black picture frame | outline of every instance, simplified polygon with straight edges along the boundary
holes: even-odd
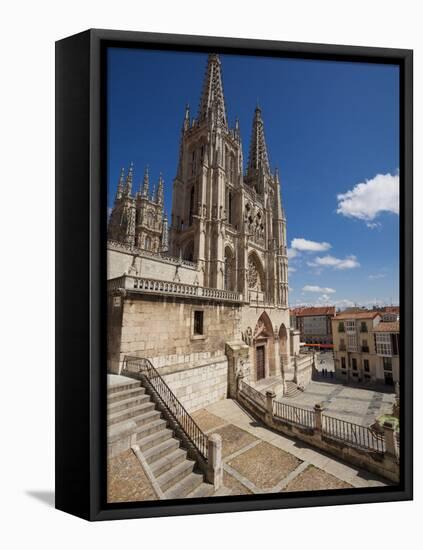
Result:
[[[412,123],[413,55],[412,50],[285,42],[91,29],[56,42],[56,406],[56,508],[88,520],[101,520],[256,510],[408,500],[412,499],[412,377],[413,292],[412,287],[412,223],[413,134]],[[106,278],[106,212],[105,73],[105,49],[110,46],[137,48],[277,56],[299,58],[398,64],[400,69],[400,282],[402,372],[401,395],[401,483],[391,487],[301,493],[235,496],[173,501],[149,501],[130,504],[107,504],[105,498],[106,454],[106,361],[105,288]]]

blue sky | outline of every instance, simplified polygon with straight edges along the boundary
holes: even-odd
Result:
[[[245,162],[247,162],[252,120],[257,99],[262,109],[271,168],[279,167],[283,200],[287,218],[288,244],[290,248],[290,304],[335,304],[341,307],[354,304],[398,303],[399,235],[398,197],[399,137],[399,70],[397,66],[339,62],[221,55],[224,93],[230,125],[239,117]],[[190,104],[192,116],[196,116],[208,55],[198,53],[166,52],[115,48],[108,51],[108,130],[109,208],[112,204],[120,169],[134,161],[136,186],[142,178],[144,167],[148,164],[152,183],[157,182],[161,170],[165,181],[165,209],[170,213],[172,181],[176,173],[181,127],[186,103]]]

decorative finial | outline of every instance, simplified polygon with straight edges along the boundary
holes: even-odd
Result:
[[[142,193],[145,197],[146,196],[148,195],[149,185],[149,168],[148,164],[145,168],[144,174],[143,185]]]

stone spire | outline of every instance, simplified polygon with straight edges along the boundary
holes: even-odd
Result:
[[[120,200],[124,191],[125,171],[125,170],[122,166],[117,188],[115,200]]]
[[[163,204],[164,196],[164,181],[162,175],[162,173],[160,172],[157,190],[156,197],[156,202],[160,204]]]
[[[185,108],[185,113],[183,127],[183,131],[187,131],[189,129],[190,125],[190,107],[188,103]]]
[[[148,197],[149,187],[149,170],[147,165],[144,172],[144,176],[142,190],[142,194],[143,196]]]
[[[207,68],[203,88],[198,115],[198,119],[200,122],[207,119],[212,120],[217,124],[222,126],[227,127],[226,109],[225,107],[221,71],[221,63],[217,54],[209,54]]]
[[[276,167],[274,178],[276,186],[276,209],[277,219],[280,220],[285,219],[285,215],[284,210],[282,204],[281,189],[280,185],[279,172],[277,168]]]
[[[264,125],[262,120],[260,107],[257,105],[254,116],[253,122],[252,135],[250,144],[249,157],[247,169],[247,176],[251,177],[256,175],[261,172],[264,173],[269,173],[270,171],[267,150],[264,133]]]
[[[125,187],[124,191],[125,195],[130,196],[132,191],[133,175],[133,162],[131,162],[126,179]]]

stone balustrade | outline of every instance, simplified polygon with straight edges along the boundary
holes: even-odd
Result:
[[[162,295],[178,296],[191,298],[197,297],[202,299],[231,302],[242,302],[242,294],[232,291],[220,289],[210,288],[182,283],[165,281],[129,275],[125,275],[108,281],[108,291],[112,292],[121,289],[138,292]]]

